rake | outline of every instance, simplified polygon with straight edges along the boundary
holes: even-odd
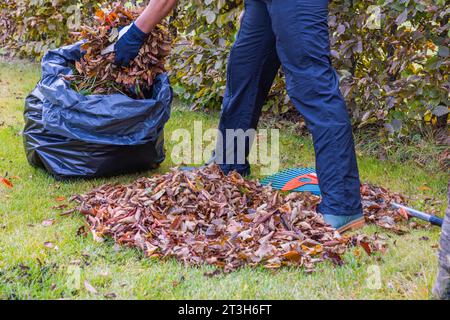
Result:
[[[314,168],[291,168],[267,177],[259,182],[264,186],[271,185],[273,189],[289,192],[308,192],[320,196],[321,194],[319,183],[316,172]],[[442,227],[443,219],[396,203],[392,203],[392,207],[396,209],[403,209],[411,216],[428,222],[433,225]]]
[[[287,169],[281,172],[271,176],[269,176],[261,180],[261,184],[265,186],[271,184],[272,188],[278,190],[293,192],[309,192],[316,195],[321,195],[316,172],[314,168],[294,168],[292,169]]]

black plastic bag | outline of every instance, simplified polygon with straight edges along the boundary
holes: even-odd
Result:
[[[164,144],[164,125],[169,120],[173,94],[168,77],[164,74],[156,77],[150,98],[143,100],[136,100],[121,94],[84,96],[70,88],[70,83],[62,76],[72,74],[71,64],[81,58],[80,43],[72,45],[49,51],[42,60],[42,77],[36,87],[26,98],[24,116],[26,122],[23,136],[28,161],[31,165],[44,168],[57,178],[92,178],[146,170],[157,167],[165,159]]]

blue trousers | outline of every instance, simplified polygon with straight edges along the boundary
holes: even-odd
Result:
[[[245,11],[237,39],[230,53],[227,74],[227,85],[223,103],[219,128],[225,141],[216,147],[216,159],[225,173],[235,170],[243,174],[248,174],[250,169],[249,162],[225,161],[225,155],[231,151],[226,148],[236,148],[236,144],[226,140],[226,129],[256,129],[263,105],[281,64],[285,75],[288,94],[296,108],[304,117],[308,128],[312,134],[316,156],[316,167],[323,198],[318,210],[323,214],[346,215],[353,215],[362,213],[360,194],[360,184],[351,125],[347,108],[339,88],[338,75],[331,65],[328,23],[328,0],[245,0]],[[245,149],[247,157],[251,146],[251,139],[247,139]]]

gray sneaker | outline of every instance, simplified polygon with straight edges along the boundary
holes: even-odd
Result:
[[[356,230],[364,227],[365,223],[365,219],[363,214],[359,214],[350,216],[334,215],[330,215],[322,214],[324,221],[330,225],[334,228],[340,233],[344,233],[350,231]]]

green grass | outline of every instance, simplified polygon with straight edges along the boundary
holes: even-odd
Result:
[[[427,299],[437,271],[436,247],[439,236],[439,229],[416,231],[400,237],[368,225],[363,231],[369,234],[377,232],[389,236],[389,251],[380,257],[371,257],[351,251],[345,255],[346,264],[338,269],[328,264],[321,264],[315,273],[307,275],[301,269],[289,268],[274,271],[245,268],[231,274],[208,279],[203,273],[214,270],[210,267],[193,268],[174,261],[149,260],[136,250],[115,247],[111,241],[100,243],[94,242],[91,236],[77,236],[77,229],[83,225],[83,218],[77,214],[62,218],[53,207],[60,204],[56,199],[87,191],[105,182],[127,182],[136,179],[139,175],[130,175],[112,178],[86,181],[56,182],[44,172],[29,166],[24,155],[21,133],[23,125],[22,113],[24,98],[32,89],[39,77],[39,68],[36,64],[1,62],[0,70],[0,175],[8,174],[15,187],[8,189],[0,184],[0,299],[103,299],[113,292],[117,298],[131,299],[338,299]],[[412,203],[419,208],[429,209],[428,197],[438,201],[437,210],[443,213],[447,186],[447,174],[440,172],[428,173],[412,162],[394,163],[359,155],[359,164],[363,180],[379,184],[415,197]],[[313,165],[313,149],[309,138],[296,136],[288,129],[281,134],[281,164],[283,168],[301,165]],[[189,112],[177,107],[166,129],[168,155],[172,149],[171,132],[178,127],[192,130],[192,121],[202,120],[204,127],[216,127],[218,119],[217,113],[204,114]],[[381,288],[369,289],[366,282],[374,265],[380,269]],[[92,293],[83,286],[86,279],[99,293]],[[42,225],[42,220],[55,218],[55,224],[47,227]],[[168,159],[157,172],[166,172],[171,165]],[[44,247],[46,241],[54,243],[57,248]],[[140,175],[150,175],[155,172],[149,172]]]

